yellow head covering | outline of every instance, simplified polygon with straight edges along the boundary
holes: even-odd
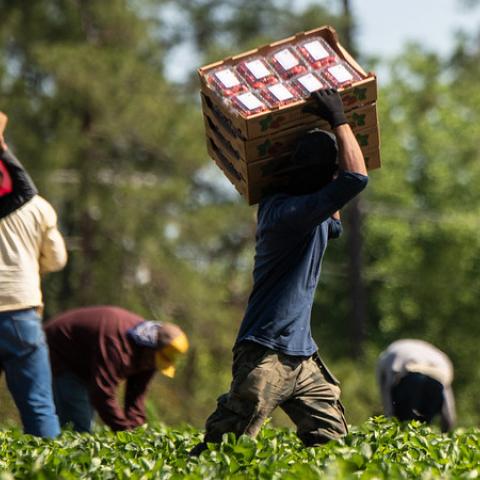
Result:
[[[186,335],[182,331],[172,339],[170,343],[156,351],[156,364],[161,373],[170,378],[175,377],[175,362],[179,355],[186,353],[189,347],[189,343]]]

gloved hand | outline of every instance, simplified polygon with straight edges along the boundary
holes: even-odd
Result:
[[[313,114],[321,117],[328,121],[332,129],[340,125],[347,123],[347,119],[346,119],[341,98],[336,89],[331,88],[316,91],[312,93],[310,98],[315,100],[315,106],[306,106],[303,110],[304,112]]]

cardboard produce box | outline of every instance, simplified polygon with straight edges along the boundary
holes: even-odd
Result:
[[[227,178],[233,185],[240,195],[244,196],[250,205],[257,203],[265,196],[274,192],[277,187],[288,186],[289,182],[288,176],[282,175],[274,176],[270,177],[268,183],[247,183],[244,177],[236,170],[234,166],[223,153],[221,150],[217,150],[211,143],[207,143],[207,149],[209,154]]]
[[[223,143],[221,138],[212,131],[207,136],[207,149],[210,156],[222,170],[240,194],[242,194],[250,205],[257,203],[261,199],[263,194],[271,193],[272,189],[268,187],[288,186],[288,172],[291,166],[291,151],[276,156],[253,162],[247,163],[237,156]],[[372,169],[380,167],[380,151],[378,133],[377,129],[371,127],[360,131],[355,135],[361,139],[363,144],[362,149],[367,168]]]
[[[257,203],[262,197],[280,186],[288,185],[288,176],[281,173],[288,168],[288,161],[298,139],[312,128],[330,129],[325,121],[302,110],[308,103],[311,89],[335,86],[341,95],[347,118],[360,144],[369,169],[380,168],[380,141],[376,106],[377,92],[376,78],[374,74],[365,72],[340,44],[334,29],[327,26],[299,34],[220,61],[198,69],[201,85],[201,94],[208,153],[249,204]]]
[[[247,182],[256,182],[262,180],[267,180],[270,176],[278,174],[280,171],[290,169],[291,165],[290,160],[293,150],[287,149],[272,156],[267,157],[254,162],[245,162],[238,156],[237,152],[233,152],[230,147],[225,144],[222,137],[213,132],[207,133],[207,141],[211,146],[214,151],[221,150],[223,154]],[[378,130],[374,128],[367,128],[356,133],[357,141],[361,142],[361,149],[364,157],[368,154],[375,150],[379,150],[379,145]],[[370,159],[370,166],[366,166],[370,169],[379,167]],[[296,143],[292,143],[293,148]]]
[[[235,188],[247,201],[249,205],[256,204],[265,196],[276,192],[279,187],[289,187],[290,178],[288,174],[283,173],[284,170],[288,170],[290,155],[283,156],[276,159],[275,169],[266,176],[262,168],[269,169],[273,163],[263,162],[255,162],[247,166],[248,173],[237,168],[242,164],[238,162],[234,163],[225,153],[212,142],[208,139],[207,144],[208,153]],[[371,149],[364,152],[364,157],[368,168],[370,164],[375,166],[380,164],[380,152],[379,145]],[[247,182],[248,176],[257,180]]]
[[[327,122],[317,117],[312,121],[273,132],[269,134],[249,140],[244,140],[232,134],[230,130],[218,121],[213,110],[212,111],[206,104],[203,109],[204,115],[205,131],[207,136],[216,136],[229,153],[246,163],[256,162],[256,161],[285,154],[293,151],[298,140],[311,129],[318,128],[330,131],[331,130]],[[372,128],[378,131],[377,126],[377,115],[376,104],[372,103],[346,113],[347,120],[355,132],[363,131],[368,128]],[[368,138],[359,137],[360,144],[368,145]]]
[[[319,117],[301,111],[305,106],[311,104],[310,100],[303,100],[297,103],[247,117],[236,115],[226,107],[218,97],[211,91],[207,91],[202,86],[203,109],[207,105],[209,110],[214,112],[217,119],[237,137],[244,140],[249,140],[303,123],[313,121]],[[356,84],[352,87],[340,92],[344,106],[345,111],[348,112],[362,106],[376,103],[377,89],[376,77],[372,77]]]

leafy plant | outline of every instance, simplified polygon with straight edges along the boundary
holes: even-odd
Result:
[[[140,480],[157,479],[187,479],[191,480],[224,479],[284,479],[351,478],[374,479],[409,478],[477,478],[480,473],[480,433],[479,429],[459,430],[449,435],[441,434],[416,421],[405,425],[378,416],[358,428],[354,428],[345,439],[319,447],[304,448],[292,430],[264,428],[257,439],[225,435],[221,445],[212,445],[198,458],[190,458],[187,453],[201,438],[201,432],[188,426],[179,431],[160,425],[145,426],[134,431],[114,433],[102,428],[93,435],[64,432],[60,438],[52,441],[43,440],[10,430],[0,432],[0,480],[17,478],[42,479],[133,479]]]

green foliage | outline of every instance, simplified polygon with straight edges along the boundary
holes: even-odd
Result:
[[[480,473],[480,431],[476,429],[458,431],[450,435],[442,435],[417,422],[402,426],[378,416],[358,428],[354,428],[346,438],[338,442],[332,442],[320,447],[304,448],[293,432],[286,429],[264,428],[257,439],[253,440],[248,437],[235,438],[231,435],[225,435],[223,444],[213,445],[198,458],[188,458],[188,451],[201,440],[200,433],[189,427],[173,430],[160,425],[153,425],[130,432],[113,433],[101,429],[94,436],[64,432],[60,438],[52,441],[45,441],[13,431],[0,431],[0,471],[2,480],[13,478],[46,479],[133,479],[144,480],[156,478],[169,479],[279,479],[355,478],[368,479],[419,478],[477,478]]]
[[[232,346],[251,287],[255,215],[229,188],[218,188],[219,174],[206,154],[195,69],[203,64],[309,28],[329,23],[341,31],[347,19],[331,14],[333,2],[309,2],[308,7],[293,7],[285,0],[250,0],[243,2],[216,0],[89,0],[0,0],[0,49],[1,108],[11,115],[6,139],[32,173],[43,195],[56,207],[69,247],[69,264],[63,272],[49,276],[44,285],[47,317],[67,308],[91,304],[118,304],[147,317],[179,322],[191,338],[192,348],[175,381],[156,377],[150,396],[150,413],[170,424],[184,420],[201,425],[229,384]],[[354,362],[351,358],[347,263],[345,238],[329,245],[313,310],[312,329],[322,355],[340,379],[349,422],[358,423],[381,410],[374,377],[376,356],[390,341],[407,336],[427,339],[448,353],[454,362],[456,379],[454,385],[462,425],[478,424],[480,404],[477,388],[480,376],[476,363],[480,325],[477,320],[480,262],[479,218],[480,210],[480,151],[477,146],[480,132],[479,50],[476,43],[465,37],[451,59],[443,59],[412,45],[392,65],[388,84],[380,77],[379,106],[383,169],[373,172],[364,197],[364,274],[368,296],[368,319],[364,359]],[[188,65],[188,81],[175,85],[164,72],[176,62]],[[13,418],[1,394],[0,417]],[[177,45],[187,46],[188,53],[175,49]]]
[[[368,258],[366,274],[370,285],[371,332],[374,339],[387,343],[400,337],[416,337],[430,341],[448,353],[455,365],[456,387],[466,421],[479,410],[477,402],[466,389],[467,384],[478,382],[478,370],[472,361],[478,348],[476,339],[480,333],[477,317],[478,303],[480,243],[478,236],[480,201],[478,186],[480,179],[480,155],[476,140],[480,133],[479,92],[471,78],[478,78],[478,66],[472,67],[469,62],[454,68],[445,61],[412,45],[406,54],[397,59],[392,69],[392,84],[382,89],[380,97],[383,160],[386,168],[372,175],[371,188],[368,193],[365,237]]]

